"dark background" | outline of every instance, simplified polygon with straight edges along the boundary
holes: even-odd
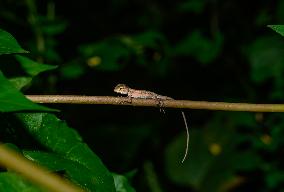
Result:
[[[266,103],[282,103],[284,96],[284,39],[266,26],[272,24],[284,24],[284,1],[183,0],[177,1],[144,0],[76,1],[27,1],[0,0],[0,20],[1,28],[11,33],[25,49],[31,52],[30,57],[41,62],[60,66],[57,70],[43,74],[33,80],[32,84],[24,89],[25,94],[67,94],[90,95],[117,95],[112,91],[116,84],[124,83],[134,88],[149,90],[178,99],[235,102]],[[111,171],[123,174],[132,171],[132,185],[138,191],[279,191],[283,188],[284,174],[282,162],[283,149],[284,119],[282,114],[272,114],[237,112],[223,112],[199,110],[186,110],[190,131],[190,147],[189,156],[184,165],[180,163],[184,152],[185,142],[185,131],[180,111],[168,109],[165,115],[155,108],[89,105],[52,105],[61,110],[59,116],[78,131],[87,143]]]

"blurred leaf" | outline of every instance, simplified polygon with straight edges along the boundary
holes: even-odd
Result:
[[[266,10],[261,10],[259,14],[258,14],[256,19],[255,21],[256,25],[262,27],[271,21],[272,17],[271,19],[271,14]]]
[[[0,30],[0,55],[4,54],[21,53],[27,53],[29,52],[23,49],[22,49],[14,37],[9,33],[1,29]]]
[[[142,33],[141,33],[132,37],[132,44],[133,48],[136,44],[137,49],[139,47],[146,48],[144,47],[154,48],[158,48],[162,45],[160,44],[164,44],[165,39],[166,40],[163,34],[155,31],[147,31]],[[130,43],[129,45],[131,45]]]
[[[75,130],[68,127],[66,123],[58,119],[55,115],[51,114],[43,113],[20,113],[16,115],[22,122],[24,126],[33,136],[36,139],[44,146],[66,159],[76,162],[90,171],[88,172],[92,174],[92,179],[93,187],[98,191],[115,191],[115,188],[113,178],[111,174],[96,154],[84,143],[79,135]]]
[[[284,8],[284,0],[279,0],[277,6],[276,5],[277,11],[276,10],[277,19],[278,23],[283,23],[284,21],[284,10],[283,12]]]
[[[17,77],[13,78],[10,78],[9,80],[14,86],[17,90],[20,90],[27,85],[32,81],[32,78],[30,77]]]
[[[164,36],[160,33],[153,31],[147,31],[140,34],[133,36],[123,36],[115,38],[110,38],[106,40],[96,43],[92,44],[84,45],[79,48],[80,53],[87,59],[88,66],[104,70],[118,70],[122,69],[130,58],[135,58],[137,64],[142,65],[140,66],[148,67],[150,71],[154,71],[163,74],[169,66],[169,61],[165,57],[168,53],[168,45]]]
[[[181,161],[184,150],[185,143],[185,139],[184,135],[178,137],[168,146],[166,153],[166,171],[169,178],[177,184],[185,186],[193,186],[196,190],[205,192],[210,191],[210,192],[217,191],[234,178],[234,159],[234,146],[236,137],[233,131],[234,124],[230,119],[226,120],[223,115],[218,115],[203,129],[191,129],[189,155],[187,160],[182,165],[177,162]]]
[[[237,170],[246,171],[250,171],[255,170],[263,165],[263,162],[258,153],[257,155],[255,151],[246,151],[248,152],[244,152],[236,154],[234,157],[235,158],[234,161],[239,163],[237,163],[236,162],[235,167]]]
[[[67,26],[67,22],[63,21],[55,20],[57,21],[51,20],[53,21],[48,21],[44,22],[42,26],[42,31],[43,29],[44,34],[51,36],[57,35],[63,33],[65,30]]]
[[[115,156],[117,159],[111,159],[111,163],[113,164],[117,163],[122,170],[128,169],[130,165],[134,162],[139,154],[140,149],[144,144],[144,142],[149,140],[149,139],[157,141],[158,140],[152,138],[156,131],[157,124],[153,121],[150,123],[146,121],[144,123],[136,124],[125,126],[126,125],[108,124],[108,123],[98,127],[98,131],[94,131],[94,140],[96,140],[95,145],[99,148],[103,148],[108,152],[104,153],[108,156]],[[105,142],[99,142],[102,137]],[[109,136],[113,134],[114,138]],[[103,127],[103,131],[101,130]]]
[[[40,51],[41,50],[38,50],[37,46],[33,44],[31,45],[30,46],[33,53],[37,53],[39,57],[40,56],[43,57],[45,61],[47,61],[53,63],[57,62],[57,63],[61,62],[62,58],[61,59],[60,51],[59,51],[56,49],[59,43],[59,41],[53,37],[46,37],[44,41],[44,45],[45,45],[44,49]]]
[[[65,31],[68,24],[67,21],[63,20],[60,19],[55,17],[56,16],[37,15],[36,20],[37,18],[37,23],[42,31],[44,35],[49,36],[54,36],[60,34],[61,34]],[[54,10],[50,10],[48,11],[54,12]],[[55,13],[50,13],[53,14]],[[50,8],[49,6],[48,8]]]
[[[270,189],[273,189],[277,187],[282,185],[284,181],[284,172],[280,170],[275,170],[271,171],[267,174],[266,179],[267,184]]]
[[[28,58],[23,56],[17,55],[15,57],[24,69],[26,73],[32,76],[35,76],[42,72],[50,70],[57,68],[57,66],[48,65],[39,63]]]
[[[182,11],[183,12],[188,12],[201,13],[204,9],[204,8],[206,1],[204,0],[186,0],[186,1],[180,4],[178,8],[178,10]]]
[[[98,69],[110,71],[116,71],[124,67],[124,63],[123,61],[128,59],[129,54],[128,51],[124,45],[118,41],[114,39],[110,39],[101,42],[89,44],[87,45],[83,45],[79,47],[79,51],[86,59],[87,57],[88,64],[90,67],[94,67]],[[95,58],[93,57],[99,58],[101,62],[95,65],[94,66],[92,62],[90,62],[90,58]]]
[[[147,182],[147,186],[149,189],[149,191],[160,192],[162,192],[163,191],[159,181],[159,179],[155,170],[152,162],[148,161],[147,160],[144,164],[144,170],[145,178]]]
[[[258,128],[256,120],[255,115],[254,113],[249,113],[241,112],[239,113],[234,113],[234,114],[230,116],[230,119],[237,125],[235,126],[241,127],[245,127],[250,129],[254,129],[255,127]]]
[[[269,117],[267,121],[268,121],[268,125],[271,127],[270,132],[271,137],[271,141],[270,145],[271,149],[272,152],[276,152],[280,149],[281,149],[281,151],[284,146],[284,142],[283,138],[284,132],[284,118],[282,114],[274,114],[274,115]]]
[[[71,62],[61,66],[60,68],[60,72],[63,77],[63,78],[68,79],[74,79],[78,78],[84,74],[85,72],[85,68],[80,63],[76,62]]]
[[[48,47],[47,50],[45,50],[42,54],[46,60],[55,62],[60,62],[61,60],[61,56],[59,54],[58,50],[55,49],[55,47]],[[48,41],[50,41],[49,39]]]
[[[57,111],[46,107],[36,104],[29,100],[20,92],[15,88],[11,82],[3,76],[2,72],[0,72],[0,111],[3,112],[10,112],[27,110],[42,111]]]
[[[4,172],[0,173],[0,191],[7,192],[42,192],[47,191],[40,188],[34,185],[23,178],[19,175],[15,173],[9,172]]]
[[[218,56],[221,51],[223,43],[223,35],[219,32],[215,34],[215,36],[213,40],[211,40],[203,36],[199,30],[197,30],[187,36],[178,43],[174,49],[174,53],[178,56],[182,55],[183,56],[191,56],[198,60],[200,62],[204,64],[206,64],[212,62]]]
[[[135,192],[135,189],[130,185],[128,180],[125,176],[121,175],[120,175],[113,173],[114,181],[116,189],[116,192]]]
[[[281,35],[284,36],[284,25],[269,25],[267,26]]]
[[[169,44],[167,40],[163,34],[155,31],[145,31],[145,32],[132,36],[127,36],[121,37],[121,40],[128,48],[134,54],[135,58],[137,64],[147,68],[149,71],[155,73],[155,75],[164,75],[167,71],[170,65],[169,57],[170,53],[169,48]]]
[[[257,83],[261,83],[271,78],[274,79],[276,84],[283,84],[283,80],[282,75],[284,71],[284,39],[279,38],[275,37],[263,37],[259,38],[249,46],[246,51],[250,62],[252,72],[251,73],[251,77],[253,81]]]
[[[94,174],[94,171],[89,169],[80,163],[75,160],[70,159],[58,154],[44,152],[36,151],[24,151],[24,156],[29,159],[36,162],[52,171],[64,171],[64,175],[69,179],[75,183],[79,184],[81,187],[90,191],[99,191],[99,189],[96,182],[97,182],[97,174]]]

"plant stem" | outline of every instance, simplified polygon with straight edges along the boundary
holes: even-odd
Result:
[[[39,19],[38,21],[39,16],[37,12],[36,1],[34,0],[26,0],[26,3],[28,11],[28,20],[31,26],[34,33],[37,47],[37,50],[40,54],[41,55],[45,50],[45,41],[40,24]],[[37,60],[40,62],[44,62],[42,57],[40,56],[39,56]]]
[[[90,96],[68,95],[27,95],[27,98],[35,102],[40,103],[49,103],[72,104],[96,104],[119,105],[144,106],[159,107],[157,101],[153,99],[132,99],[125,97],[101,96]],[[203,101],[178,100],[164,100],[163,103],[163,107],[168,108],[193,109],[217,110],[230,111],[236,111],[259,112],[284,112],[284,104],[261,104],[239,103],[213,102]]]
[[[56,175],[51,173],[43,168],[38,166],[25,158],[17,152],[13,151],[2,144],[0,146],[0,165],[21,174],[21,175],[30,180],[30,181],[43,187],[49,191],[60,192],[82,192],[84,191],[68,181]]]

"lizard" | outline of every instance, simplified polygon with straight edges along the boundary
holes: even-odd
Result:
[[[147,99],[154,99],[158,101],[159,103],[158,102],[159,107],[162,107],[162,101],[167,100],[173,100],[173,98],[157,94],[153,92],[145,90],[141,90],[133,89],[124,84],[119,84],[114,88],[114,92],[124,95],[127,95],[130,99],[134,98]],[[185,114],[181,109],[181,112],[184,122],[186,130],[186,145],[185,152],[183,158],[181,162],[183,163],[185,160],[188,154],[189,144],[189,129],[187,123],[186,116],[185,118]]]

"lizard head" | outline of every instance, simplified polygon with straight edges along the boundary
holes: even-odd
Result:
[[[129,87],[127,85],[123,84],[119,84],[114,88],[114,92],[122,94],[128,94],[129,90]]]

